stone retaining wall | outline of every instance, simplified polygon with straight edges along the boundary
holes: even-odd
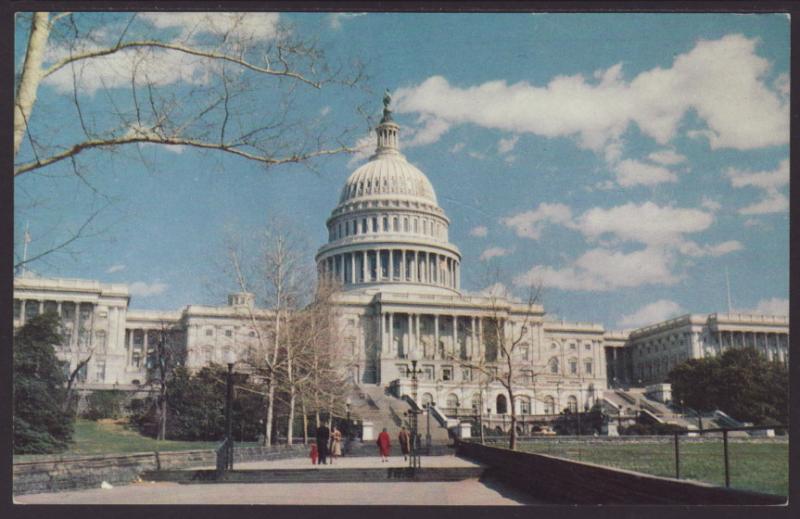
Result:
[[[764,494],[723,488],[700,483],[659,477],[582,462],[567,460],[546,455],[514,451],[468,442],[457,441],[456,449],[458,454],[479,462],[489,467],[487,474],[494,476],[534,497],[548,502],[570,504],[674,504],[697,505],[775,505],[784,503],[786,498]]]
[[[13,491],[14,495],[99,487],[103,481],[116,485],[127,484],[137,480],[144,471],[164,470],[208,466],[214,466],[216,462],[215,450],[202,450],[133,453],[125,455],[80,456],[74,457],[53,456],[33,461],[17,462],[13,464]],[[305,445],[236,448],[234,452],[234,462],[271,460],[305,456],[308,452]]]

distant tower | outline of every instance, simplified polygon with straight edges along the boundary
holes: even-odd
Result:
[[[728,269],[726,266],[725,270],[726,280],[727,296],[728,314],[732,314],[732,308],[731,295],[730,282]]]

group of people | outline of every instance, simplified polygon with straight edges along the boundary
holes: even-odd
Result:
[[[385,427],[382,431],[378,436],[377,443],[379,450],[380,457],[382,462],[389,462],[388,458],[390,454],[391,446],[390,437]],[[412,435],[403,426],[398,435],[398,441],[405,461],[407,460],[411,450]]]
[[[312,464],[333,464],[335,459],[342,455],[342,436],[338,428],[334,426],[332,431],[323,424],[317,429],[316,438],[316,443],[312,443],[310,454]],[[388,462],[391,450],[391,440],[386,427],[382,431],[379,435],[376,442],[382,462]],[[411,450],[412,435],[403,426],[398,435],[398,441],[405,461],[407,460]]]
[[[334,426],[332,431],[324,424],[317,428],[316,437],[316,443],[312,443],[310,456],[313,464],[333,464],[335,459],[342,455],[342,435],[338,428]]]

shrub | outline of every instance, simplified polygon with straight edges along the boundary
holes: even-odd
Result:
[[[126,393],[119,390],[101,390],[92,392],[87,399],[88,406],[86,410],[83,414],[83,417],[90,420],[107,419],[112,419],[121,418],[123,406],[126,397]]]

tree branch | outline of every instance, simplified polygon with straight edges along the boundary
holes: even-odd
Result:
[[[132,41],[118,44],[114,47],[89,51],[63,58],[46,69],[42,74],[42,78],[46,78],[72,62],[110,55],[128,48],[159,48],[167,50],[172,50],[200,57],[231,62],[250,70],[263,74],[291,78],[318,89],[322,88],[322,82],[310,80],[301,74],[288,69],[280,70],[259,66],[237,57],[212,51],[207,51],[175,43],[168,43],[151,40],[143,40],[141,41]]]

